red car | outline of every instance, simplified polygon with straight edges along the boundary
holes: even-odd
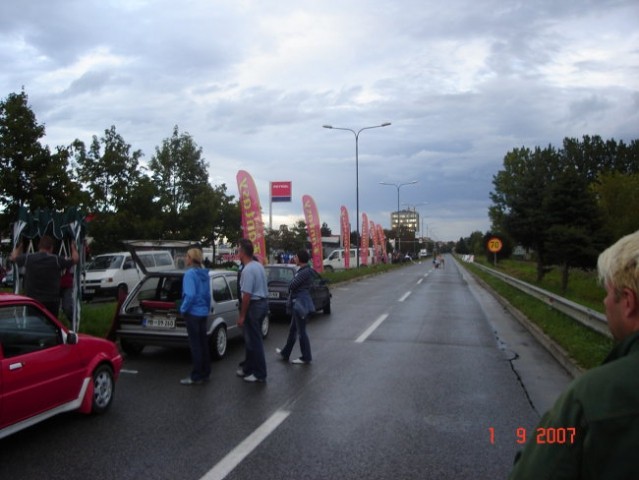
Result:
[[[83,334],[72,333],[32,298],[10,294],[0,294],[0,439],[60,413],[75,410],[84,413],[101,413],[107,410],[112,403],[115,386],[122,364],[122,358],[115,344],[109,341]]]

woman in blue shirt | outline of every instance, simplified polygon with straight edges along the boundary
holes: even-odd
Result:
[[[183,278],[182,299],[180,311],[185,320],[193,364],[193,369],[190,376],[181,380],[181,384],[186,385],[200,384],[209,378],[211,371],[211,362],[206,329],[211,303],[211,293],[209,273],[208,269],[202,268],[202,253],[200,249],[193,248],[188,250],[186,260],[187,270]]]

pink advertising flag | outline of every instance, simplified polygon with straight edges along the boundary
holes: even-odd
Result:
[[[377,231],[375,223],[371,219],[370,224],[370,235],[373,243],[373,247],[374,257],[373,263],[380,263],[380,258],[379,245]]]
[[[311,244],[313,267],[317,272],[323,272],[323,259],[322,250],[321,227],[318,211],[314,199],[308,195],[304,195],[302,198],[303,207],[307,228],[308,235],[310,239]]]
[[[377,226],[379,241],[381,244],[381,248],[383,261],[387,263],[388,261],[386,245],[386,241],[382,226],[379,223]]]
[[[361,248],[360,254],[361,258],[361,264],[365,266],[369,265],[368,264],[369,250],[369,227],[368,218],[366,213],[362,213],[362,233],[360,249]]]
[[[258,193],[254,182],[250,174],[243,170],[239,170],[236,177],[239,193],[239,199],[242,219],[243,237],[251,240],[254,246],[254,255],[259,258],[262,263],[266,263],[267,257],[265,244],[264,225],[262,219],[261,208]]]
[[[348,211],[345,206],[341,206],[340,224],[341,230],[342,240],[344,251],[344,268],[349,270],[350,266],[350,224],[349,220]]]

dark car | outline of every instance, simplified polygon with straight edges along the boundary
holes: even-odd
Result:
[[[123,350],[130,355],[139,354],[146,345],[151,345],[188,348],[189,344],[185,321],[179,311],[179,305],[182,295],[182,284],[185,270],[173,270],[164,272],[147,272],[144,277],[126,298],[116,316],[114,328]],[[223,358],[227,349],[227,339],[241,336],[241,330],[237,325],[239,314],[239,297],[237,283],[237,271],[209,270],[212,304],[207,323],[207,335],[210,340],[211,355],[215,358]],[[266,338],[269,328],[269,316],[262,322],[262,335]]]
[[[297,270],[296,265],[286,264],[265,265],[268,282],[269,300],[269,310],[272,316],[289,316],[286,312],[286,306],[288,295],[288,287]],[[318,273],[312,270],[313,278],[313,284],[311,288],[311,295],[316,311],[322,310],[326,314],[331,314],[331,294],[326,280],[321,277]]]
[[[0,439],[63,412],[76,411],[83,413],[102,413],[109,409],[114,397],[115,383],[122,367],[122,358],[115,344],[106,340],[70,331],[37,302],[31,298],[10,294],[0,294]]]

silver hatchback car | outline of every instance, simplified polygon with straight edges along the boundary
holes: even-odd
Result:
[[[115,316],[113,328],[124,352],[130,355],[140,354],[146,345],[152,345],[172,347],[189,347],[185,321],[179,313],[179,305],[182,295],[182,283],[185,270],[174,270],[165,272],[148,272],[136,287],[131,291]],[[237,273],[232,271],[210,270],[212,305],[207,324],[207,335],[210,339],[211,354],[213,358],[220,359],[226,354],[228,339],[243,335],[237,324],[240,303],[237,281]],[[267,315],[262,324],[262,336],[266,337],[269,330],[269,319]]]

